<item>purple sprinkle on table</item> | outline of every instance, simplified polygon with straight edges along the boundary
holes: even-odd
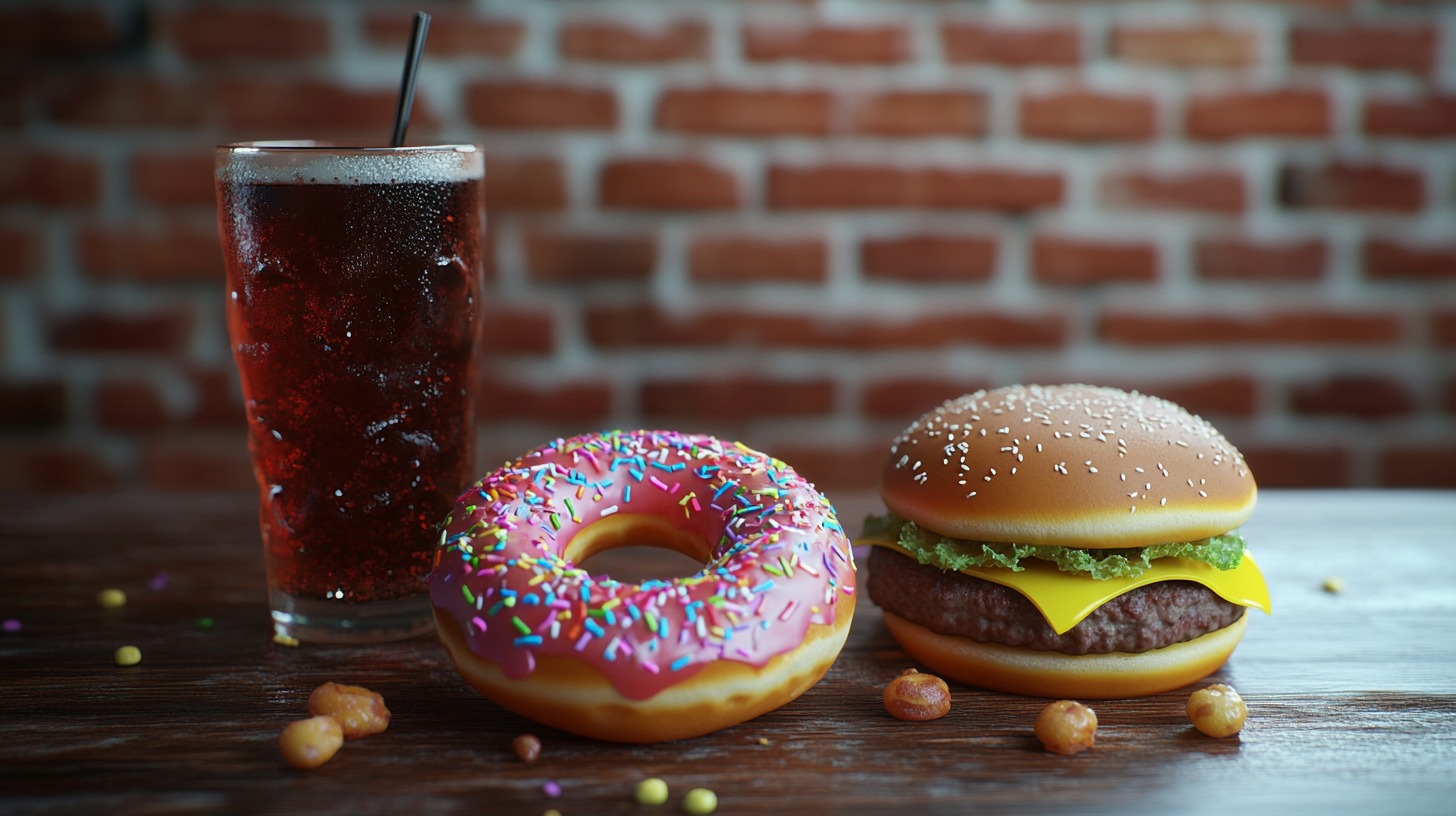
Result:
[[[560,797],[561,792],[561,788],[559,784],[554,781],[548,780],[543,786],[543,791],[547,797],[552,798]]]
[[[148,587],[153,591],[161,591],[167,588],[170,576],[164,571],[160,571],[148,580]]]
[[[11,618],[3,621],[3,630],[8,633],[20,632],[22,625],[21,620]]]

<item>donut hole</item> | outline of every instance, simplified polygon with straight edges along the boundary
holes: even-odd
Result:
[[[617,581],[636,583],[649,580],[669,580],[689,577],[701,571],[711,558],[711,546],[695,533],[676,528],[662,518],[622,514],[601,519],[579,530],[565,546],[564,558],[595,576],[608,576]]]

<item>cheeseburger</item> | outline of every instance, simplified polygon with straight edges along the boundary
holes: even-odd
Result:
[[[1017,386],[959,396],[920,418],[895,439],[882,473],[881,494],[889,514],[868,519],[862,543],[873,544],[868,561],[868,593],[883,612],[888,630],[913,658],[946,677],[988,689],[1045,697],[1117,698],[1152,694],[1193,683],[1220,668],[1243,636],[1249,606],[1270,611],[1267,586],[1237,529],[1253,512],[1257,487],[1240,453],[1210,424],[1165,399],[1088,385]]]

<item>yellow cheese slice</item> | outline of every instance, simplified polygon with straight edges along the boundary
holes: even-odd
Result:
[[[960,572],[1017,590],[1035,605],[1058,635],[1067,632],[1098,607],[1123,594],[1139,587],[1162,581],[1185,580],[1201,584],[1229,602],[1271,613],[1271,604],[1267,586],[1261,571],[1249,552],[1245,551],[1238,567],[1231,570],[1222,570],[1203,562],[1173,557],[1157,559],[1139,576],[1095,580],[1083,574],[1060,571],[1054,564],[1026,558],[1022,572],[1004,568],[972,567]],[[889,539],[865,537],[855,543],[888,547],[913,558],[914,554]]]

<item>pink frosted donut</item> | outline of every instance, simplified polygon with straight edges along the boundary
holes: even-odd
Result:
[[[848,633],[855,601],[855,568],[851,547],[828,501],[786,464],[747,447],[706,436],[640,430],[573,437],[538,448],[482,479],[461,496],[445,523],[429,584],[439,635],[461,675],[490,700],[536,721],[582,735],[621,742],[652,742],[697,736],[737,724],[791,702],[820,679],[836,658]],[[703,561],[701,572],[687,578],[629,583],[590,574],[576,565],[596,552],[628,544],[668,547]]]

